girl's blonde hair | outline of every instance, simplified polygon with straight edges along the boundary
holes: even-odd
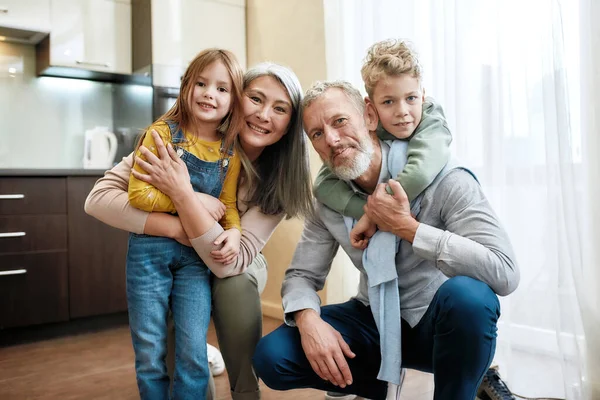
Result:
[[[422,78],[422,68],[418,56],[411,43],[405,40],[395,39],[388,39],[373,44],[368,50],[361,70],[361,74],[367,94],[372,98],[373,92],[379,80],[386,76],[397,76],[403,74],[409,74],[421,82]]]
[[[180,90],[180,94],[171,109],[158,119],[166,121],[169,120],[175,122],[182,130],[189,130],[192,123],[192,113],[189,107],[189,99],[192,94],[195,85],[198,78],[204,69],[214,62],[219,61],[225,66],[231,78],[232,83],[231,94],[232,101],[230,111],[221,122],[218,129],[224,136],[224,150],[225,152],[232,147],[243,123],[243,114],[241,104],[242,99],[243,73],[242,69],[233,53],[227,50],[214,48],[209,48],[199,53],[192,61],[185,72],[181,80]]]

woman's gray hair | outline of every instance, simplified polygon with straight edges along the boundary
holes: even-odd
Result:
[[[264,62],[251,67],[244,75],[244,90],[255,79],[265,76],[274,77],[286,90],[292,103],[292,116],[286,134],[277,142],[265,148],[253,166],[257,176],[249,194],[249,204],[259,206],[264,214],[274,214],[285,213],[287,218],[308,216],[313,213],[312,200],[312,190],[308,147],[302,124],[302,101],[303,97],[301,84],[292,70],[284,66],[269,62]]]

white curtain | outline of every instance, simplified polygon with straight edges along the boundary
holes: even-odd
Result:
[[[600,255],[600,205],[600,161],[600,142],[597,118],[600,100],[599,72],[600,40],[597,36],[600,1],[589,0],[324,0],[328,79],[347,79],[365,92],[359,71],[367,48],[376,41],[392,37],[409,39],[415,44],[425,70],[424,83],[426,92],[443,105],[453,136],[453,152],[478,176],[487,195],[510,235],[521,270],[521,284],[516,292],[501,300],[502,310],[495,362],[513,392],[530,397],[554,397],[576,399],[600,398],[598,390],[600,348],[594,335],[600,333],[599,313],[600,265],[593,253]],[[343,275],[354,276],[353,268],[346,268]]]

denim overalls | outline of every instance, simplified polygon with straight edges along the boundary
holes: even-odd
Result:
[[[171,306],[175,329],[175,367],[172,396],[177,399],[203,399],[206,395],[209,373],[207,357],[206,339],[211,309],[210,271],[192,247],[187,247],[170,238],[136,234],[130,234],[127,258],[127,295],[130,327],[134,351],[137,380],[141,399],[169,399],[169,381],[165,360],[167,349],[167,314]],[[203,161],[179,146],[185,139],[183,132],[178,126],[169,122],[174,148],[187,166],[194,190],[219,197],[228,168],[229,158],[214,162]],[[229,149],[228,157],[234,153]]]

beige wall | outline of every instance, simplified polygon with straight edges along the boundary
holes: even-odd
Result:
[[[248,67],[263,61],[271,61],[291,67],[298,76],[303,88],[307,88],[316,80],[326,79],[325,42],[323,7],[323,0],[247,0],[247,57]],[[264,314],[278,318],[282,317],[280,290],[285,270],[289,264],[302,230],[302,221],[296,220],[283,221],[263,251],[269,263],[269,279],[262,297]],[[314,175],[320,166],[321,162],[311,147],[311,167]]]

